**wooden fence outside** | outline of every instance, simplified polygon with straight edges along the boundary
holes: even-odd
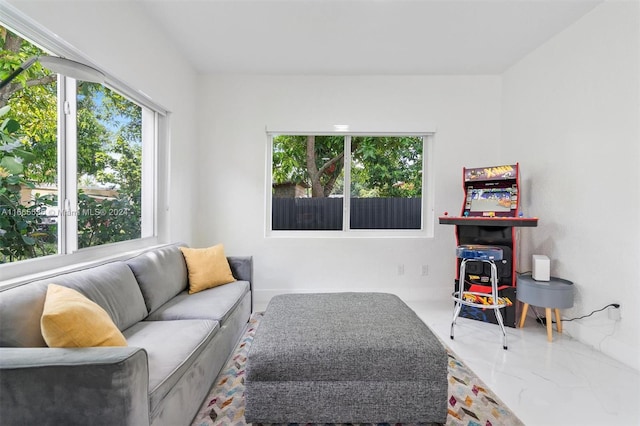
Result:
[[[272,230],[343,230],[343,198],[277,198],[273,197],[272,202]],[[350,229],[421,229],[422,209],[422,198],[352,198],[350,210]]]

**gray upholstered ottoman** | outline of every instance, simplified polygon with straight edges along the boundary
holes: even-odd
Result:
[[[272,299],[259,325],[248,355],[245,383],[246,421],[252,423],[401,423],[424,422],[445,423],[447,414],[447,355],[444,346],[410,308],[394,295],[377,293],[330,293],[326,294],[293,294],[277,296]]]

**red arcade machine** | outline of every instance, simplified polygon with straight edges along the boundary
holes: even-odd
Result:
[[[460,217],[452,217],[447,214],[439,219],[439,224],[455,225],[456,245],[490,245],[503,249],[503,259],[496,262],[498,273],[498,294],[507,304],[502,313],[505,326],[515,327],[517,319],[516,306],[516,227],[536,227],[538,218],[524,218],[520,212],[519,164],[478,168],[463,168],[463,187],[465,196]],[[459,277],[460,258],[457,261],[455,287],[460,279],[464,279],[470,291],[491,294],[490,269],[488,264],[481,262],[467,262],[465,277]],[[487,322],[497,323],[491,310],[470,306],[463,306],[460,316]],[[478,296],[475,302],[483,304],[482,297]]]

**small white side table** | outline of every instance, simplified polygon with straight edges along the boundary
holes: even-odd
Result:
[[[552,342],[552,320],[551,308],[555,310],[556,326],[558,333],[562,333],[562,324],[561,320],[560,309],[572,308],[574,300],[574,293],[573,282],[563,279],[555,277],[551,277],[549,281],[536,281],[529,275],[521,275],[517,276],[517,299],[524,303],[519,326],[522,328],[524,324],[529,305],[531,305],[545,308],[547,335],[548,342]]]

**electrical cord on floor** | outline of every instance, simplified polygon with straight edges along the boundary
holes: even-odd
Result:
[[[582,319],[590,316],[598,312],[604,311],[606,308],[612,307],[617,309],[621,306],[616,303],[612,303],[607,305],[600,309],[595,310],[588,314],[578,317],[568,319],[564,319],[561,321],[567,322]],[[541,317],[538,313],[534,307],[531,308],[536,316],[536,322],[542,325],[542,326],[546,326],[546,317]],[[552,320],[552,325],[556,322]]]
[[[540,316],[535,308],[536,307],[531,307],[536,317],[536,321],[537,323],[543,325],[541,326],[546,326],[546,317],[542,317]],[[556,322],[552,320],[552,324],[554,324]]]
[[[616,303],[611,303],[600,309],[592,311],[592,312],[586,315],[579,317],[563,320],[564,321],[571,321],[585,318],[590,316],[597,312],[599,312],[603,311],[609,307],[613,307],[617,309],[621,306],[620,305]]]

